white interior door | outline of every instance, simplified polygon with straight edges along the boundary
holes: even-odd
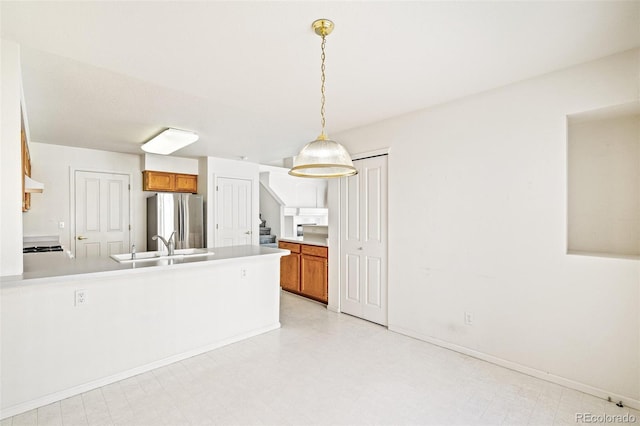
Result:
[[[340,291],[341,311],[383,325],[387,325],[387,166],[387,155],[354,161],[358,175],[341,179],[341,236],[340,248],[341,264]]]
[[[75,227],[74,231],[75,253],[76,258],[108,256],[112,254],[125,253],[129,251],[130,231],[130,196],[129,175],[110,173],[75,171]]]
[[[248,245],[252,244],[252,181],[247,179],[218,177],[216,187],[217,194],[216,201],[216,247],[243,245]]]

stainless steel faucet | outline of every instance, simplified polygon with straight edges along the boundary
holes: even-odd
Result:
[[[174,255],[174,249],[175,245],[174,240],[175,233],[176,231],[174,230],[168,239],[166,239],[159,235],[152,236],[152,240],[157,241],[155,240],[159,239],[164,243],[167,248],[168,252],[169,257],[170,256]]]

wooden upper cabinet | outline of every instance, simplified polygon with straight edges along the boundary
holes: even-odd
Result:
[[[175,178],[174,174],[165,172],[149,171],[143,171],[143,190],[148,191],[173,191],[175,186]]]
[[[197,191],[197,175],[179,174],[169,172],[153,171],[147,170],[143,172],[143,191],[177,192],[196,193]]]
[[[175,192],[188,192],[193,193],[197,192],[197,175],[177,174],[175,176]]]

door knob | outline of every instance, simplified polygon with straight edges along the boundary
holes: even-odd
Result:
[[[79,240],[83,240],[88,239],[88,237],[80,236],[78,236],[77,239]]]
[[[363,250],[363,247],[359,247],[358,250]]]
[[[250,235],[251,233],[251,231],[246,231],[245,234]]]

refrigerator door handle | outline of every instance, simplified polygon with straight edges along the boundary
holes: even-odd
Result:
[[[180,196],[179,211],[179,238],[181,245],[181,247],[184,247],[184,213],[185,199],[183,195]]]
[[[188,220],[188,195],[183,195],[182,202],[182,207],[181,230],[181,239],[185,248],[189,248],[190,246],[187,235],[188,225],[189,227]]]

